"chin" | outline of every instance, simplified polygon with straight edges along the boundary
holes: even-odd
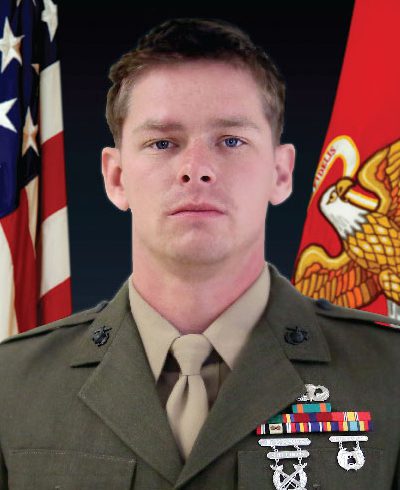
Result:
[[[175,262],[178,262],[185,265],[210,265],[219,263],[230,256],[230,252],[225,245],[223,248],[213,247],[211,243],[207,245],[199,244],[198,246],[180,247],[182,248],[177,247],[168,251],[169,258]]]

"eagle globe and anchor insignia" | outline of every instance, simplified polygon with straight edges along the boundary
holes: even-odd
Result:
[[[312,244],[306,247],[300,254],[295,273],[294,284],[299,291],[312,298],[324,298],[338,305],[353,308],[362,308],[382,295],[386,298],[388,315],[400,320],[400,144],[400,140],[378,151],[360,167],[359,152],[353,140],[347,136],[339,136],[329,144],[319,164],[313,186],[313,196],[310,202],[310,207],[316,195],[320,196],[318,207],[322,215],[335,230],[340,241],[341,252],[332,257],[321,245]],[[324,190],[317,192],[337,161],[341,160],[343,164],[342,176]],[[336,175],[338,167],[334,167]]]
[[[95,331],[92,337],[93,342],[99,347],[103,346],[108,340],[110,335],[109,332],[113,328],[111,327],[102,326],[101,328]]]

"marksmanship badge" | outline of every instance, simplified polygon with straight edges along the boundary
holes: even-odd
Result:
[[[328,439],[332,442],[339,442],[339,451],[337,456],[337,460],[340,466],[347,471],[352,470],[358,470],[364,465],[365,461],[365,457],[359,445],[360,441],[368,441],[368,436],[363,435],[361,436],[332,436]],[[356,442],[356,446],[352,449],[354,450],[349,450],[342,445],[346,442]]]
[[[309,452],[300,448],[299,446],[308,445],[312,442],[307,438],[281,438],[279,439],[259,439],[259,445],[273,448],[273,451],[267,453],[267,458],[271,460],[275,460],[275,464],[269,466],[274,470],[273,479],[274,486],[278,490],[306,490],[307,476],[304,470],[308,463],[302,463],[302,459],[309,456]],[[291,473],[286,473],[284,470],[284,465],[279,463],[281,459],[292,459],[297,458],[299,464],[293,464],[294,471]],[[277,447],[283,447],[285,446],[294,446],[295,450],[278,450]]]

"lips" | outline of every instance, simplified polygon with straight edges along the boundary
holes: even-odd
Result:
[[[216,212],[223,213],[223,211],[213,205],[212,205],[208,203],[197,203],[199,204],[187,203],[189,204],[184,204],[173,210],[172,215],[182,212],[197,212],[212,211]]]

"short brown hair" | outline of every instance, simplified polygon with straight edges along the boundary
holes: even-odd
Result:
[[[137,78],[146,68],[150,68],[158,64],[181,62],[186,60],[207,59],[219,61],[223,61],[249,69],[262,89],[264,96],[264,106],[265,114],[271,127],[274,143],[278,145],[283,129],[285,94],[285,84],[281,74],[264,49],[254,44],[248,35],[236,26],[226,21],[216,19],[179,18],[168,20],[150,30],[147,34],[140,38],[135,48],[125,54],[115,63],[110,68],[109,77],[112,83],[107,95],[106,118],[116,146],[120,145],[122,128],[128,109],[130,89]]]

